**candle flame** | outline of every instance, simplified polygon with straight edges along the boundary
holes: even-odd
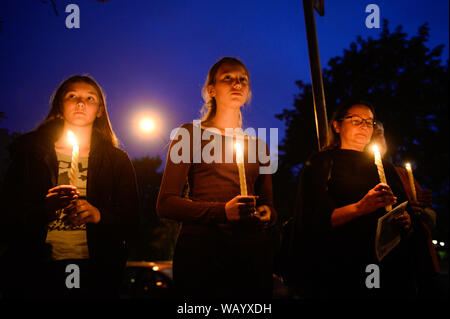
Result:
[[[244,162],[243,147],[241,143],[240,142],[236,142],[235,144],[236,154],[236,159],[237,163],[242,163]]]
[[[68,131],[68,140],[69,142],[73,147],[78,146],[77,140],[74,133],[72,131]]]
[[[242,146],[241,144],[237,142],[236,144],[235,142],[235,148],[237,153],[242,154]]]
[[[408,171],[409,169],[410,171],[411,167],[410,163],[406,163],[405,166]]]
[[[372,148],[373,152],[379,152],[379,149],[377,145],[373,145]]]

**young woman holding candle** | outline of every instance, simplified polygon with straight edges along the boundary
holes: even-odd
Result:
[[[2,194],[8,206],[5,212],[8,220],[11,224],[9,259],[14,263],[18,274],[15,278],[23,277],[24,273],[30,273],[29,284],[22,287],[13,282],[14,287],[26,290],[25,297],[32,298],[117,298],[122,270],[126,260],[126,239],[136,230],[138,198],[134,168],[126,153],[118,148],[117,139],[110,125],[103,92],[95,80],[88,76],[74,75],[62,82],[52,96],[50,113],[37,129],[18,138],[13,146],[12,159]],[[68,264],[76,264],[80,272],[80,287],[69,289],[66,284],[67,277],[66,268]],[[76,162],[73,157],[73,148],[68,139],[69,130],[75,134],[78,146]],[[75,171],[75,180],[69,179],[71,171]],[[77,169],[70,166],[78,164]]]
[[[408,262],[407,248],[404,240],[380,262],[375,257],[375,237],[378,218],[386,213],[386,206],[402,203],[406,198],[394,167],[387,161],[382,162],[386,179],[388,184],[381,183],[377,167],[374,162],[374,156],[363,151],[370,142],[375,121],[375,113],[373,107],[365,102],[354,102],[341,105],[334,113],[330,121],[330,143],[326,150],[313,155],[307,162],[300,176],[296,210],[296,228],[293,253],[296,272],[293,281],[299,291],[307,297],[347,298],[394,297],[411,297],[415,291]],[[371,264],[379,265],[380,272],[380,288],[369,289],[366,285],[366,280],[370,273],[366,273],[366,267]],[[403,228],[406,236],[411,227],[411,218],[406,212],[396,218],[397,227]]]
[[[276,215],[272,202],[272,190],[271,175],[259,173],[260,164],[258,160],[254,163],[248,163],[250,137],[238,134],[242,139],[246,185],[240,184],[239,171],[236,162],[236,152],[231,149],[233,156],[231,163],[226,161],[226,147],[235,144],[235,136],[227,133],[228,129],[240,129],[242,124],[241,108],[251,97],[249,72],[243,63],[235,58],[226,57],[215,63],[210,69],[202,92],[205,102],[206,111],[202,121],[182,125],[180,130],[189,134],[175,136],[170,148],[158,198],[157,209],[159,216],[174,219],[183,223],[175,250],[173,268],[175,285],[179,296],[187,298],[252,298],[261,297],[270,298],[272,293],[271,249],[266,226],[275,222]],[[188,145],[189,161],[175,163],[172,150],[180,142]],[[206,160],[205,149],[210,145],[220,145],[214,152],[215,161]],[[201,149],[195,149],[195,134],[208,135],[208,140],[201,140]],[[248,195],[239,195],[245,192],[246,186]],[[195,160],[197,155],[202,155],[199,160]]]

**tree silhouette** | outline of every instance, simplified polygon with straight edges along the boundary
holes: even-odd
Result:
[[[56,16],[60,15],[58,13],[58,9],[57,11],[56,5],[54,1],[55,0],[50,0],[50,2],[54,11],[54,12]],[[41,0],[41,3],[46,4],[48,4],[48,1],[44,0]]]
[[[429,36],[429,26],[425,24],[419,28],[418,34],[408,39],[400,25],[391,33],[386,19],[378,39],[358,37],[342,55],[331,59],[323,72],[325,92],[329,117],[339,104],[346,100],[358,98],[369,101],[375,105],[377,117],[384,125],[389,149],[387,155],[396,166],[404,166],[404,162],[408,160],[414,164],[416,178],[424,187],[433,189],[433,197],[439,220],[437,235],[443,239],[448,239],[448,192],[449,188],[448,171],[448,133],[449,85],[448,58],[445,65],[441,59],[443,44],[431,49],[426,46]],[[312,152],[317,150],[311,85],[298,80],[297,85],[300,91],[295,100],[294,109],[285,109],[275,117],[285,122],[287,128],[285,137],[280,146],[280,169],[273,182],[281,181],[275,188],[275,198],[291,213],[293,201],[279,200],[286,194],[294,198],[295,183],[288,186],[286,176],[295,174]]]

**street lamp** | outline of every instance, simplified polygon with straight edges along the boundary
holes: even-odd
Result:
[[[155,123],[153,119],[151,118],[142,118],[140,121],[139,125],[142,132],[147,133],[151,133],[155,128]]]
[[[148,112],[143,112],[135,116],[135,126],[137,129],[137,134],[144,137],[153,138],[156,134],[163,141],[164,145],[168,145],[168,141],[162,134],[162,123],[157,114],[151,114]]]

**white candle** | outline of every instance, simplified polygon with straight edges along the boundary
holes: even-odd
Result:
[[[241,194],[242,196],[246,196],[248,195],[247,190],[246,179],[245,172],[244,159],[243,148],[241,144],[236,142],[235,146],[236,150],[236,160],[239,174],[240,186]]]
[[[374,153],[375,159],[375,164],[377,167],[378,173],[381,183],[387,184],[387,183],[384,170],[380,153],[377,145],[374,145],[372,148]],[[388,211],[392,210],[392,205],[388,205],[387,207],[386,205],[386,211]]]
[[[412,169],[410,163],[406,163],[406,165],[405,165],[408,175],[410,185],[412,192],[413,200],[416,201],[417,201],[417,195],[415,187],[414,179]]]
[[[78,170],[79,152],[79,148],[76,137],[72,131],[68,131],[68,138],[69,142],[72,146],[73,147],[72,152],[71,165],[69,173],[69,177],[70,183],[71,185],[76,186],[76,182],[78,175]]]

